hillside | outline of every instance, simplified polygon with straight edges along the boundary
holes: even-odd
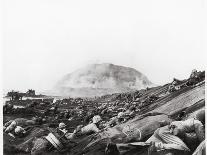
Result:
[[[154,85],[145,75],[138,71],[132,68],[110,64],[105,63],[103,64],[95,64],[89,65],[84,68],[75,71],[64,76],[55,86],[53,90],[53,91],[57,95],[79,97],[89,97],[105,95],[105,94],[120,93],[132,91],[142,89],[153,86]]]
[[[39,145],[39,142],[33,137],[40,137],[40,135],[46,135],[54,129],[57,129],[59,122],[63,122],[68,125],[68,129],[71,133],[76,129],[78,125],[82,125],[86,123],[85,118],[91,115],[100,115],[102,119],[101,124],[103,128],[100,127],[102,132],[96,133],[89,135],[78,136],[74,139],[77,144],[71,148],[69,152],[65,152],[65,154],[76,155],[105,155],[105,151],[108,142],[119,144],[123,146],[130,142],[130,147],[125,149],[126,153],[125,155],[148,155],[148,145],[143,146],[144,142],[159,128],[167,125],[176,120],[185,120],[194,117],[194,114],[200,110],[205,108],[205,72],[196,72],[194,75],[187,79],[179,81],[179,83],[175,84],[180,89],[169,91],[170,86],[175,82],[168,83],[162,86],[159,86],[132,92],[110,94],[88,100],[77,98],[65,100],[59,104],[57,104],[60,111],[57,111],[55,115],[52,113],[45,113],[47,107],[54,107],[52,101],[42,105],[42,101],[32,107],[28,106],[21,109],[13,109],[8,111],[8,113],[4,113],[4,121],[17,118],[18,114],[26,118],[31,117],[35,111],[35,115],[41,116],[42,115],[46,116],[46,122],[41,126],[34,127],[25,138],[20,138],[19,141],[15,141],[12,137],[4,133],[4,150],[5,154],[16,154],[21,150],[31,150],[33,146],[30,145],[29,139],[36,141]],[[105,128],[104,124],[110,121],[113,116],[117,116],[120,112],[120,111],[125,113],[126,120],[117,125]],[[51,151],[46,149],[40,150],[44,154],[51,154],[58,155],[63,153],[55,150]],[[135,107],[135,111],[133,117],[128,117],[127,111],[132,107]],[[193,146],[189,144],[191,151],[189,154],[192,154],[198,145],[196,142]],[[71,113],[70,119],[64,115],[69,110]],[[19,150],[15,153],[15,145]],[[134,145],[136,149],[130,148]],[[49,126],[51,129],[44,129]],[[15,103],[10,101],[10,105]],[[80,115],[80,111],[85,112]],[[183,152],[178,151],[181,155]],[[16,104],[20,105],[20,101]],[[70,103],[74,103],[75,107]],[[66,110],[64,114],[62,110]],[[25,153],[29,154],[28,151]],[[141,132],[136,132],[138,130]]]

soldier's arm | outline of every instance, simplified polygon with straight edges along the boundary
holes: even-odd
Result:
[[[200,142],[203,142],[201,141],[205,140],[205,129],[202,123],[198,120],[194,120],[194,122],[195,132]]]

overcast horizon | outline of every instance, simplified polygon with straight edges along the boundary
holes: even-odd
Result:
[[[204,0],[195,1],[191,0],[173,0],[175,1],[163,0],[130,1],[114,0],[99,1],[93,0],[86,1],[82,0],[72,1],[65,0],[61,1],[55,0],[21,0],[17,1],[13,0],[8,0],[3,2],[3,89],[24,91],[28,89],[34,89],[39,92],[43,92],[52,88],[63,76],[89,64],[98,63],[109,63],[134,68],[147,76],[149,80],[156,84],[161,85],[172,81],[173,78],[184,79],[189,77],[192,69],[205,70],[205,40],[204,36],[205,32],[205,15]]]

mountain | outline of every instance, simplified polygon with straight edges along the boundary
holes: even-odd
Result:
[[[64,76],[55,86],[53,90],[53,93],[57,95],[65,96],[78,97],[90,97],[99,96],[107,94],[118,93],[132,91],[142,89],[144,88],[153,86],[154,84],[148,80],[148,78],[140,72],[132,68],[122,66],[118,66],[113,64],[104,63],[102,64],[95,64],[89,65],[84,68],[75,71],[71,73]]]

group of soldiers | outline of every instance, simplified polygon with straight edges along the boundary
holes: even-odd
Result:
[[[43,126],[46,124],[50,127],[55,127],[55,130],[50,132],[35,140],[33,148],[28,151],[35,155],[41,149],[36,147],[42,144],[42,149],[46,149],[49,143],[52,147],[59,151],[68,151],[63,148],[71,148],[71,142],[78,137],[95,133],[99,133],[107,129],[124,123],[140,114],[141,109],[155,102],[159,99],[159,96],[152,94],[148,95],[140,102],[138,99],[143,95],[138,91],[130,95],[126,93],[120,94],[116,96],[115,100],[109,102],[96,104],[93,108],[89,108],[85,101],[77,98],[77,103],[82,103],[75,108],[63,110],[58,106],[57,102],[41,105],[40,103],[34,102],[24,108],[25,109],[35,110],[38,106],[45,107],[43,111],[35,114],[35,116],[29,119],[21,118],[17,118],[13,120],[9,120],[4,123],[4,132],[14,138],[23,137],[27,135],[30,128],[36,126]],[[154,151],[167,150],[171,148],[189,152],[188,147],[186,144],[185,133],[194,132],[196,133],[200,143],[204,141],[204,132],[203,125],[204,127],[203,115],[205,116],[202,110],[195,118],[184,121],[176,121],[169,124],[164,123],[164,127],[156,130],[152,137],[147,140],[146,145],[150,144],[150,154]],[[170,93],[185,87],[195,85],[202,81],[204,77],[203,72],[197,72],[195,69],[188,80],[181,81],[174,79],[169,90]],[[115,148],[117,155],[122,151],[119,144],[114,145],[112,144],[108,144],[106,150],[106,155],[113,155],[109,152],[114,152],[113,148]],[[4,107],[4,114],[14,109],[13,105],[8,103]],[[70,123],[76,120],[76,124]],[[68,124],[70,124],[70,129],[68,129]],[[201,118],[197,116],[202,115]],[[173,145],[175,141],[176,145]]]
[[[192,86],[197,84],[205,79],[205,72],[198,71],[195,69],[193,70],[192,71],[190,77],[186,80],[182,81],[178,80],[179,79],[174,78],[172,83],[169,86],[168,92],[173,92],[179,90],[184,87]]]

